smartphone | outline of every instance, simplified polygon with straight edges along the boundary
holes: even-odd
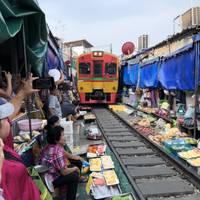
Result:
[[[53,77],[48,77],[46,78],[40,78],[33,81],[33,88],[36,89],[51,89],[55,87],[54,81]]]

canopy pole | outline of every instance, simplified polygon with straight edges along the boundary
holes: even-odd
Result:
[[[199,106],[198,99],[199,81],[199,65],[200,67],[199,63],[200,65],[199,60],[199,56],[200,42],[195,42],[195,107],[194,122],[194,138],[198,137],[197,136],[197,110],[199,110],[198,107]]]
[[[25,27],[24,23],[24,21],[22,26],[23,28],[23,42],[24,58],[24,63],[26,75],[26,78],[27,80],[31,72],[31,68],[29,64],[28,66],[27,58],[26,43]],[[29,125],[30,137],[32,140],[32,131],[31,120],[30,105],[30,97],[26,97],[26,104],[27,114],[29,122]]]

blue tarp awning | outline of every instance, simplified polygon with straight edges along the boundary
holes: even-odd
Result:
[[[162,61],[161,64],[159,75],[159,80],[161,84],[164,88],[169,90],[173,89],[184,90],[194,90],[194,80],[195,58],[195,53],[194,49],[189,48],[183,52],[176,54],[176,56],[172,56],[167,59]]]
[[[176,84],[176,79],[177,69],[175,59],[172,57],[168,59],[161,62],[161,65],[159,73],[159,80],[161,84],[164,88],[169,90],[174,89],[176,89],[177,85]],[[167,73],[167,77],[166,75]]]
[[[141,89],[142,88],[157,87],[158,85],[158,68],[159,62],[153,62],[151,63],[150,63],[140,67],[140,81],[139,85]]]
[[[128,66],[127,65],[122,68],[123,70],[123,81],[125,85],[131,85],[130,77],[128,71]]]
[[[158,58],[147,62],[140,65],[129,62],[128,65],[124,69],[123,78],[124,84],[129,85],[137,85],[138,79],[138,68],[139,70],[140,78],[140,82],[139,84],[140,88],[145,88],[162,86],[164,88],[168,90],[172,90],[176,89],[179,90],[183,90],[194,91],[195,85],[195,56],[196,52],[194,43],[191,43],[166,56],[162,61],[159,61]],[[200,34],[198,34],[193,37],[193,41],[200,41]],[[199,84],[200,82],[200,72],[199,74]],[[196,55],[199,56],[200,58],[200,55]]]
[[[138,78],[138,74],[139,64],[131,64],[133,65],[129,65],[122,68],[124,68],[123,75],[123,80],[125,85],[132,85],[136,86],[137,84]]]
[[[194,42],[199,41],[200,41],[200,34],[197,34],[193,35],[193,41],[196,41]]]

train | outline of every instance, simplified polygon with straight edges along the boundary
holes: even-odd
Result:
[[[119,70],[119,59],[116,55],[102,51],[92,51],[78,56],[76,64],[77,70],[77,88],[79,95],[81,104],[115,104],[117,97],[118,86]]]

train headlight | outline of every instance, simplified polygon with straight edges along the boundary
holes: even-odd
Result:
[[[104,52],[102,51],[94,51],[93,53],[93,57],[103,57]]]
[[[116,87],[111,88],[115,91],[116,89]]]
[[[80,87],[80,90],[83,90],[83,87]]]
[[[98,52],[98,56],[101,56],[99,57],[103,56],[103,52]]]

